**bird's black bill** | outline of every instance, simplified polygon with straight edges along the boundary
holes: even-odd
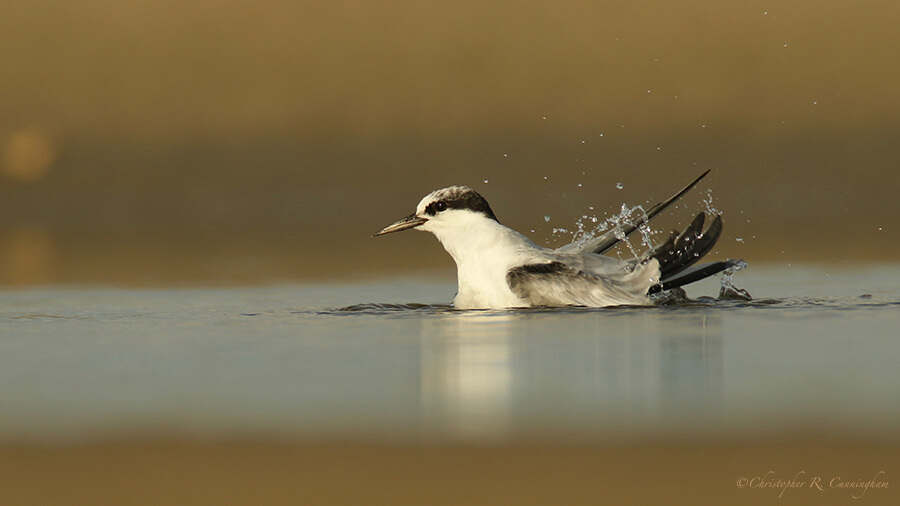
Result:
[[[414,213],[390,225],[375,233],[372,237],[374,237],[417,227],[425,223],[428,220],[425,218],[417,217]]]

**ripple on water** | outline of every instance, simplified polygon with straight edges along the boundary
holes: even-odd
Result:
[[[871,295],[865,294],[857,297],[816,298],[808,297],[782,298],[768,298],[752,300],[738,300],[707,297],[688,299],[671,300],[652,306],[614,306],[598,308],[579,306],[513,308],[503,309],[460,309],[448,304],[399,303],[363,303],[337,308],[331,308],[314,311],[297,311],[293,314],[302,314],[326,316],[374,315],[385,316],[413,316],[451,314],[471,314],[568,313],[589,313],[620,314],[644,311],[686,311],[700,308],[714,310],[758,309],[789,310],[861,310],[900,307],[900,301],[876,301]]]

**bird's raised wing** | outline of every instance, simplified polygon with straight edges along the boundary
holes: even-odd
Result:
[[[616,229],[610,230],[603,234],[597,237],[582,243],[573,242],[558,249],[561,252],[589,252],[598,254],[602,254],[617,244],[623,239],[629,236],[642,225],[648,222],[676,202],[699,183],[711,170],[707,170],[697,178],[668,199],[653,206],[646,213],[633,223],[620,228],[620,232],[618,235]]]

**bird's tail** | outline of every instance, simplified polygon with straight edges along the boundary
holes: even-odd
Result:
[[[658,259],[660,267],[660,283],[651,287],[650,294],[682,286],[711,276],[725,270],[734,263],[730,260],[708,263],[691,267],[698,261],[706,255],[715,245],[721,235],[722,229],[722,219],[718,214],[704,232],[703,227],[706,216],[704,212],[700,212],[686,229],[679,234],[674,231],[667,241],[660,246],[647,253],[646,257]]]

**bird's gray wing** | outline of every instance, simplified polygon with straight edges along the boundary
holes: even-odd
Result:
[[[505,279],[513,293],[533,306],[564,306],[568,305],[583,306],[646,305],[647,286],[637,286],[631,276],[623,270],[619,279],[590,274],[557,261],[552,262],[529,264],[510,269]]]
[[[590,252],[598,254],[602,254],[617,244],[624,238],[629,236],[642,225],[648,222],[663,211],[676,202],[699,183],[711,170],[707,170],[697,178],[668,199],[653,206],[642,216],[632,224],[622,227],[618,236],[616,229],[610,230],[600,236],[580,244],[574,242],[559,248],[559,252],[568,252],[575,251]]]

